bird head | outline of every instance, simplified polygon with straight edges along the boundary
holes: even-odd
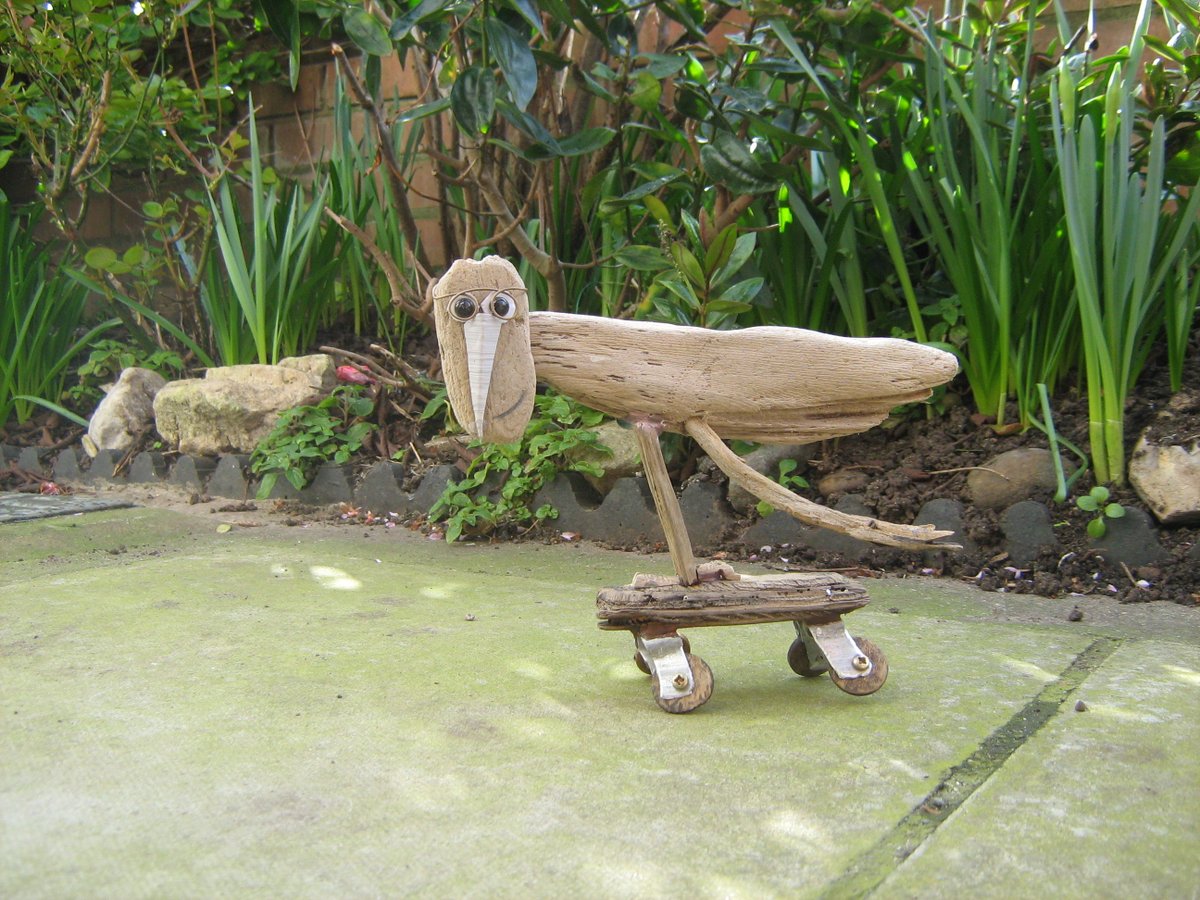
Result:
[[[536,383],[529,331],[527,290],[515,267],[504,258],[493,256],[479,260],[459,259],[431,287],[436,329],[448,397],[456,418],[473,437],[489,442],[506,443],[520,439],[532,414]]]

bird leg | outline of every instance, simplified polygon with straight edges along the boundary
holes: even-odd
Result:
[[[754,495],[806,524],[827,528],[852,537],[878,544],[906,549],[927,549],[932,542],[954,535],[951,531],[938,530],[932,525],[908,526],[836,511],[812,502],[793,493],[768,477],[754,470],[724,444],[719,435],[702,420],[693,418],[683,423],[686,433],[693,437],[714,463],[724,471],[730,479]],[[957,549],[956,544],[938,544],[940,548]]]
[[[639,445],[644,470],[666,538],[672,560],[681,585],[693,585],[699,582],[697,566],[679,503],[668,475],[659,440],[663,428],[661,423],[644,420],[632,421]]]

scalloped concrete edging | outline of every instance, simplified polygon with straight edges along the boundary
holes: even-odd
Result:
[[[71,447],[52,457],[36,448],[0,447],[0,459],[66,484],[164,484],[233,500],[253,499],[258,486],[245,455],[229,454],[217,458],[144,452],[134,457],[124,474],[114,475],[121,454],[103,449],[89,462]],[[750,551],[783,545],[811,547],[861,564],[886,563],[894,551],[800,523],[780,511],[749,522],[733,513],[724,489],[714,482],[697,479],[686,484],[679,498],[696,551],[709,554],[725,546],[738,546]],[[534,496],[533,509],[548,503],[558,511],[553,529],[620,548],[641,548],[662,543],[664,538],[647,483],[640,477],[624,477],[602,498],[576,473],[563,473]],[[412,493],[402,490],[403,465],[380,459],[355,478],[349,466],[326,465],[311,484],[300,490],[280,479],[268,499],[289,499],[317,507],[345,503],[373,513],[404,518],[426,515],[458,470],[449,464],[431,467]],[[1092,543],[1111,560],[1135,568],[1161,562],[1165,555],[1154,520],[1136,507],[1125,518],[1113,520],[1105,537]],[[1006,550],[1017,568],[1032,563],[1038,552],[1058,546],[1046,505],[1027,499],[1006,510],[1001,521]],[[934,499],[925,504],[913,521],[963,533],[965,507],[958,500]],[[845,494],[835,506],[839,511],[873,516],[858,494]],[[948,551],[934,548],[925,553],[925,565],[941,569]],[[965,536],[958,540],[971,552],[974,544]],[[1200,564],[1200,543],[1192,554]]]

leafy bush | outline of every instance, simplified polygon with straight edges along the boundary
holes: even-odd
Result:
[[[452,542],[462,537],[487,534],[501,526],[536,524],[558,515],[548,504],[530,511],[529,504],[535,494],[560,471],[576,471],[598,475],[603,471],[596,464],[578,459],[568,459],[568,453],[584,448],[602,453],[611,452],[600,443],[593,428],[603,420],[603,415],[558,395],[545,395],[536,397],[534,414],[521,441],[511,444],[471,445],[480,447],[480,453],[471,463],[463,480],[449,484],[429,512],[429,521],[446,521],[446,540]]]
[[[268,497],[281,475],[298,491],[310,483],[321,465],[327,463],[344,464],[362,447],[364,439],[377,426],[364,419],[374,411],[374,400],[363,394],[361,388],[345,385],[338,387],[326,398],[314,406],[301,406],[285,411],[270,434],[257,445],[251,455],[251,471],[262,478],[257,494],[258,500]]]
[[[147,352],[142,348],[123,341],[111,339],[100,339],[89,344],[87,357],[75,370],[76,383],[67,390],[65,395],[76,409],[86,411],[91,410],[103,396],[101,386],[116,379],[125,368],[136,367],[150,369],[167,378],[178,377],[185,369],[183,361],[176,351],[158,349]]]

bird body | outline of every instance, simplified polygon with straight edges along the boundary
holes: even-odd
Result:
[[[644,419],[660,423],[666,431],[686,433],[685,422],[698,418],[723,438],[768,443],[813,442],[863,431],[883,421],[894,407],[928,397],[932,388],[950,379],[958,369],[953,355],[908,341],[882,338],[855,339],[788,327],[760,327],[731,331],[534,311],[528,317],[534,367],[539,380],[593,408],[624,420]]]

